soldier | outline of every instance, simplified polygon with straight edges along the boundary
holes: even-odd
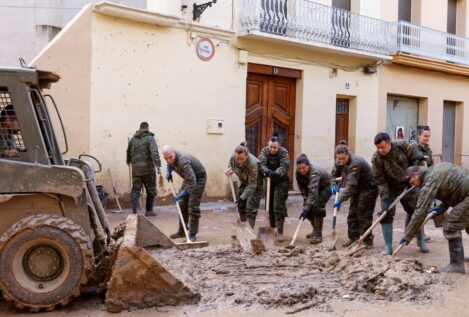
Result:
[[[428,168],[426,167],[409,167],[406,173],[409,183],[417,187],[421,188],[418,199],[415,211],[408,226],[405,231],[404,237],[400,242],[408,244],[415,235],[421,226],[428,212],[435,212],[434,218],[443,214],[450,207],[454,208],[446,218],[443,224],[443,233],[448,242],[450,258],[450,263],[440,271],[444,272],[452,272],[465,274],[464,257],[464,252],[461,234],[461,230],[465,229],[469,233],[469,182],[468,171],[461,167],[448,163],[441,163]],[[441,201],[438,207],[431,208],[431,204],[435,198]]]
[[[406,169],[410,166],[418,164],[416,151],[405,141],[395,141],[391,142],[390,136],[384,132],[379,132],[374,139],[374,143],[377,149],[372,158],[372,168],[377,181],[381,198],[382,210],[387,210],[387,214],[381,221],[382,228],[385,245],[383,255],[392,255],[392,243],[393,221],[395,211],[395,207],[389,210],[390,205],[405,189],[407,185],[405,177]],[[415,189],[401,199],[401,203],[406,213],[406,227],[412,215],[413,214],[416,201],[417,190]],[[427,254],[429,251],[423,238],[423,234],[420,230],[417,236],[420,251]]]
[[[245,142],[243,142],[236,147],[234,152],[229,161],[229,166],[226,175],[230,176],[234,173],[237,175],[241,183],[239,187],[236,204],[237,204],[241,222],[245,222],[247,220],[252,229],[254,228],[262,192],[262,176],[259,172],[259,164],[258,160],[254,155],[250,154],[247,146]]]
[[[344,177],[341,181],[346,182],[346,186],[339,196],[337,201],[334,206],[339,209],[342,203],[351,197],[348,217],[347,218],[349,240],[343,244],[343,247],[348,247],[355,241],[371,226],[376,202],[378,195],[378,187],[369,163],[359,156],[351,155],[346,144],[339,144],[335,150],[336,160],[331,174],[333,178]],[[371,234],[365,238],[364,243],[370,249],[373,244],[373,235]]]
[[[139,129],[129,141],[127,149],[127,156],[126,163],[132,167],[132,179],[131,202],[133,213],[136,215],[142,186],[144,186],[147,194],[146,203],[146,209],[145,216],[157,216],[153,209],[154,199],[157,195],[155,166],[158,174],[161,178],[161,163],[155,138],[153,133],[149,131],[149,124],[146,122],[142,122]]]
[[[262,149],[259,157],[261,172],[263,176],[271,180],[270,196],[269,217],[270,225],[272,228],[276,228],[277,240],[279,243],[284,241],[283,233],[284,220],[287,215],[286,201],[288,197],[289,183],[289,179],[288,174],[290,163],[288,152],[285,148],[279,145],[279,137],[276,131],[271,138],[267,146]]]
[[[300,216],[300,220],[309,219],[313,227],[311,238],[310,244],[318,244],[322,242],[322,236],[323,220],[326,215],[325,207],[331,196],[331,176],[329,172],[319,167],[314,167],[310,162],[308,158],[305,154],[301,154],[296,161],[296,177],[297,183],[304,201],[303,206],[303,210]]]
[[[414,142],[411,144],[420,159],[418,165],[423,167],[426,163],[427,168],[433,165],[432,151],[429,144],[431,133],[429,126],[424,125],[420,125],[417,127],[417,131],[418,137],[417,142]]]
[[[167,163],[167,171],[166,178],[169,182],[173,182],[172,173],[174,170],[179,176],[183,178],[183,182],[179,192],[174,198],[174,202],[179,202],[180,208],[186,225],[189,231],[189,239],[195,243],[199,225],[199,219],[201,216],[200,206],[201,200],[205,187],[207,179],[205,168],[198,159],[191,155],[183,152],[174,150],[171,145],[165,145],[163,149],[163,156]],[[184,230],[181,221],[179,221],[179,227],[176,233],[169,235],[172,239],[184,237]]]
[[[16,146],[15,135],[17,135],[20,131],[16,114],[14,110],[13,105],[9,104],[0,112],[0,157],[9,158],[18,157],[18,152]]]

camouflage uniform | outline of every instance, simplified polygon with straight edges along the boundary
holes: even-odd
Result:
[[[407,168],[418,164],[417,155],[413,147],[404,141],[393,141],[391,144],[392,147],[388,155],[382,156],[376,151],[372,158],[372,169],[378,184],[381,200],[381,205],[383,211],[384,209],[383,199],[387,199],[391,203],[404,191],[408,184],[405,179],[405,175]],[[419,190],[415,189],[406,195],[400,201],[404,209],[409,216],[413,214],[416,202],[418,191]],[[392,223],[395,213],[395,207],[387,211],[387,215],[381,220],[381,224]]]
[[[229,166],[235,173],[238,177],[241,183],[238,189],[238,195],[244,202],[244,204],[238,206],[241,221],[248,221],[252,228],[254,226],[262,193],[262,176],[259,171],[259,163],[257,158],[253,154],[248,154],[247,160],[244,164],[240,165],[236,163],[234,155],[229,159]]]
[[[6,153],[7,150],[13,150],[17,148],[16,145],[15,139],[13,134],[3,134],[4,132],[0,126],[0,157],[9,157]]]
[[[271,171],[278,173],[276,177],[271,178],[270,199],[269,214],[270,226],[274,228],[276,226],[279,233],[283,233],[284,219],[287,215],[286,201],[288,197],[289,183],[289,179],[288,174],[290,163],[288,152],[284,147],[279,147],[278,151],[275,155],[270,153],[269,147],[264,147],[261,152],[259,159],[261,172],[264,175]]]
[[[431,207],[432,203],[435,198],[441,201],[438,207],[445,212],[449,207],[453,207],[453,209],[445,220],[443,227],[443,231],[444,235],[447,240],[455,239],[461,237],[461,230],[465,229],[469,231],[469,173],[465,168],[448,163],[441,163],[428,168],[424,167],[419,168],[421,188],[414,214],[409,224],[406,229],[404,239],[409,242],[417,232]]]
[[[314,229],[312,236],[317,239],[322,238],[322,227],[323,219],[326,215],[325,207],[331,196],[331,176],[329,172],[319,167],[310,166],[308,173],[304,176],[296,171],[296,180],[302,196],[304,200],[303,209],[309,211],[308,217]]]
[[[201,200],[205,187],[207,179],[205,168],[198,159],[191,155],[180,151],[175,151],[175,159],[172,165],[170,165],[173,171],[177,173],[183,180],[183,182],[179,192],[187,191],[189,195],[181,200],[180,199],[179,203],[184,220],[189,230],[189,233],[194,235],[198,233],[199,223],[199,219],[201,216],[200,206]],[[184,232],[182,228],[182,224],[180,221],[179,226],[179,232]]]
[[[347,174],[347,185],[339,194],[338,200],[342,202],[350,198],[351,199],[347,221],[348,227],[348,238],[352,241],[358,240],[361,235],[372,225],[373,215],[378,194],[378,187],[373,175],[370,164],[361,157],[350,155],[347,164],[342,166],[336,161],[331,174],[334,179]],[[374,235],[370,234],[365,240],[366,243],[372,243]]]
[[[154,134],[148,131],[137,131],[129,142],[127,150],[127,157],[126,162],[132,166],[132,184],[131,197],[139,197],[143,184],[147,193],[147,202],[150,196],[152,200],[157,195],[156,182],[156,173],[155,166],[160,174],[161,163],[156,142],[154,136]]]
[[[411,144],[414,149],[416,152],[417,156],[422,158],[426,156],[427,157],[425,160],[419,161],[419,166],[424,166],[424,161],[427,163],[427,167],[434,165],[432,154],[432,151],[429,145],[423,145],[417,142],[414,142]]]

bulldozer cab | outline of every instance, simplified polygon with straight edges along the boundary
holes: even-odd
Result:
[[[116,241],[111,235],[111,228],[97,191],[93,166],[88,162],[79,157],[64,160],[63,156],[68,150],[67,138],[57,105],[52,97],[43,93],[43,89],[58,81],[60,77],[53,73],[24,67],[20,68],[0,68],[0,291],[3,297],[19,308],[33,311],[52,310],[59,305],[65,305],[91,285],[96,289],[106,291],[106,302],[108,309],[114,311],[168,304],[187,303],[197,301],[199,296],[195,295],[154,259],[144,248],[151,247],[169,248],[177,246],[143,216],[130,215],[123,226],[125,230]],[[64,150],[62,152],[54,130],[48,105],[55,111],[62,130]],[[141,287],[144,281],[149,287]],[[133,278],[136,271],[139,279]]]

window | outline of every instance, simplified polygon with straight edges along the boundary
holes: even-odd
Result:
[[[448,0],[448,4],[447,21],[447,33],[456,34],[456,26],[457,6],[457,0]]]
[[[10,94],[7,87],[0,87],[0,158],[18,158],[20,152],[24,152],[25,148],[18,121],[14,107],[11,100]]]
[[[411,0],[399,0],[398,5],[398,20],[401,21],[411,22]]]

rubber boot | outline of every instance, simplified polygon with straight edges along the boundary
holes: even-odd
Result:
[[[310,233],[306,234],[306,238],[309,239],[310,239],[314,237],[314,218],[312,217],[307,219],[310,220],[312,227],[312,231]]]
[[[314,235],[311,240],[310,243],[313,244],[320,244],[322,241],[322,237],[323,221],[323,217],[315,217],[313,218],[314,224]]]
[[[348,239],[347,241],[342,244],[342,247],[347,248],[355,242],[357,240]]]
[[[277,223],[276,236],[277,243],[278,242],[284,242],[283,231],[284,223]]]
[[[384,249],[382,253],[382,255],[392,255],[393,250],[392,248],[393,228],[393,224],[391,223],[385,223],[387,224],[382,224],[382,229],[384,242],[385,244]]]
[[[443,272],[454,273],[458,273],[465,274],[464,257],[464,252],[462,240],[460,236],[459,238],[448,240],[449,251],[450,257],[450,263],[439,271]]]
[[[152,217],[157,215],[153,208],[154,200],[154,196],[147,196],[146,201],[146,209],[145,216],[148,217]]]
[[[141,198],[137,196],[135,197],[131,197],[131,209],[132,207],[133,214],[137,214],[137,212],[139,204],[139,198]]]
[[[248,218],[247,220],[251,228],[253,229],[255,225],[256,219],[254,218]]]
[[[190,233],[189,236],[189,240],[193,242],[196,242],[196,234],[194,233]]]
[[[420,230],[417,234],[417,243],[420,249],[420,252],[423,253],[428,253],[430,252],[425,242],[424,238],[425,238],[423,230]]]
[[[176,233],[171,234],[170,237],[171,239],[175,239],[185,237],[184,229],[183,229],[181,225],[180,225]]]

